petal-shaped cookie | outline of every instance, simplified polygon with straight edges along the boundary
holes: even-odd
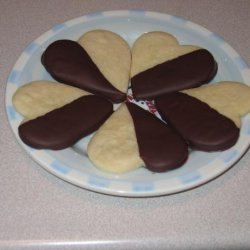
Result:
[[[133,45],[132,50],[132,57],[131,74],[131,78],[138,74],[157,65],[166,61],[174,58],[178,56],[176,51],[172,49],[166,49],[166,48],[178,46],[179,44],[176,38],[170,34],[164,32],[157,31],[153,32],[149,32],[142,35],[137,39]],[[193,51],[194,50],[199,48],[193,47]]]
[[[239,128],[235,125],[233,121],[210,107],[210,106],[196,98],[181,92],[176,92],[163,95],[155,99],[155,105],[162,118],[182,136],[189,144],[193,148],[204,151],[216,151],[225,150],[233,146],[237,142],[239,135]]]
[[[144,34],[137,39],[132,49],[131,82],[132,92],[135,99],[152,99],[162,94],[168,93],[181,90],[199,86],[211,80],[215,75],[217,71],[217,64],[212,54],[205,49],[196,46],[188,45],[180,45],[174,37],[167,33],[161,32],[150,32]]]
[[[38,149],[50,149],[57,150],[66,148],[76,143],[77,141],[85,136],[90,134],[99,128],[102,123],[110,116],[113,111],[113,106],[111,102],[102,97],[91,95],[83,96],[70,103],[36,118],[25,122],[18,127],[19,135],[23,142],[32,147]]]
[[[186,144],[182,138],[173,130],[155,116],[136,105],[132,103],[128,103],[122,105],[101,127],[91,140],[88,146],[88,154],[91,161],[99,168],[103,170],[115,173],[121,173],[135,169],[144,164],[149,170],[156,172],[161,172],[180,167],[186,160],[188,156],[188,149]]]
[[[98,68],[107,80],[115,87],[123,93],[127,93],[128,86],[130,79],[131,55],[131,51],[129,46],[125,40],[122,37],[115,33],[107,30],[92,30],[84,34],[79,38],[78,42],[85,50],[89,55]]]
[[[112,114],[100,128],[92,138],[89,143],[87,149],[88,155],[90,159],[94,164],[94,165],[102,170],[114,173],[122,173],[133,170],[138,168],[144,164],[139,155],[138,147],[132,118],[125,104],[121,104],[121,106]]]
[[[46,69],[55,80],[83,89],[92,93],[104,96],[117,104],[125,100],[129,81],[129,76],[131,61],[131,54],[130,49],[123,38],[111,32],[103,30],[96,30],[94,31],[88,32],[82,36],[78,42],[67,40],[58,40],[49,45],[42,55],[42,62]]]
[[[206,85],[196,88],[182,91],[183,92],[200,100],[206,103],[211,107],[217,110],[218,112],[232,120],[238,126],[236,127],[241,127],[241,117],[245,115],[250,112],[250,87],[245,84],[239,82],[227,81]]]
[[[129,110],[133,120],[139,149],[140,156],[143,160],[147,168],[155,172],[162,172],[176,168],[177,168],[184,164],[188,157],[188,149],[187,145],[181,137],[172,129],[151,113],[141,108],[135,104],[131,103],[127,103],[128,110]]]
[[[37,117],[45,114],[55,109],[63,106],[82,96],[90,95],[90,93],[80,89],[65,84],[48,81],[34,81],[24,85],[17,90],[14,95],[12,99],[13,104],[15,108],[20,114],[24,116],[25,119],[33,119]]]

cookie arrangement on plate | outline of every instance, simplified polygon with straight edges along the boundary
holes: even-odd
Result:
[[[36,149],[43,149],[60,150],[71,146],[84,137],[94,133],[88,144],[87,152],[90,160],[98,169],[113,173],[123,173],[134,170],[142,166],[154,172],[163,172],[180,167],[187,161],[190,149],[200,150],[208,152],[225,150],[233,146],[238,140],[241,126],[241,117],[250,112],[250,88],[242,83],[228,81],[209,84],[216,74],[218,66],[212,54],[206,49],[192,45],[180,45],[176,38],[170,34],[163,32],[149,32],[142,35],[136,40],[131,50],[125,39],[110,31],[104,30],[93,30],[82,35],[78,41],[64,40],[55,41],[48,46],[41,57],[41,62],[49,74],[54,78],[56,82],[41,80],[28,83],[19,88],[13,96],[13,104],[16,109],[24,118],[18,129],[19,135],[23,142]],[[133,103],[129,102],[127,95],[130,81],[133,95],[136,100],[150,100],[155,106],[161,119]],[[120,105],[115,111],[113,103]]]

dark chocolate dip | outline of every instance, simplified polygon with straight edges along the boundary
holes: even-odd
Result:
[[[37,118],[25,122],[18,127],[19,135],[23,142],[32,147],[38,149],[49,149],[58,150],[66,148],[74,144],[83,137],[88,135],[98,129],[111,114],[113,111],[113,104],[104,98],[92,95],[81,97],[74,101]]]
[[[155,66],[136,75],[131,79],[131,84],[133,95],[135,99],[152,99],[163,94],[169,93],[181,90],[199,86],[211,80],[215,75],[217,71],[217,64],[210,52],[204,49],[200,49],[178,57]]]
[[[126,93],[124,93],[115,88],[103,75],[87,53],[80,44],[74,41],[68,40],[58,40],[49,45],[43,54],[41,59],[42,63],[46,69],[51,75],[54,79],[60,82],[65,83],[77,87],[95,94],[104,96],[109,99],[115,103],[118,103],[124,101],[126,97]]]
[[[184,164],[188,157],[188,149],[187,145],[183,139],[172,129],[170,127],[148,111],[146,111],[135,104],[127,102],[126,104],[131,115],[134,123],[135,131],[139,149],[140,156],[148,169],[154,172],[162,172],[180,167],[183,163]]]
[[[155,105],[162,118],[182,136],[189,144],[193,148],[204,151],[216,151],[225,150],[231,147],[236,143],[239,136],[239,128],[235,125],[233,121],[218,112],[205,103],[195,98],[180,92],[172,93],[161,96],[155,99]]]

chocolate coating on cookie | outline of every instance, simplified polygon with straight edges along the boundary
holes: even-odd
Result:
[[[210,52],[204,49],[199,49],[171,60],[165,62],[157,65],[134,76],[131,80],[131,84],[133,95],[135,99],[153,99],[158,96],[168,93],[199,86],[209,81],[213,78],[217,71],[217,64]]]
[[[188,148],[184,140],[173,130],[163,122],[156,117],[152,114],[136,105],[132,103],[125,103],[132,117],[134,123],[135,131],[139,149],[140,156],[148,169],[154,172],[162,172],[180,167],[187,160],[188,154]]]
[[[87,53],[80,44],[74,41],[68,40],[58,40],[49,45],[43,54],[41,59],[42,63],[46,69],[51,75],[55,79],[60,82],[66,83],[73,86],[80,88],[95,94],[104,96],[116,103],[122,102],[126,98],[126,94],[120,91],[113,86],[103,75]]]
[[[77,141],[85,136],[90,134],[99,128],[106,119],[110,116],[113,111],[113,106],[111,102],[101,97],[89,95],[81,97],[74,101],[60,108],[54,110],[44,115],[24,123],[19,126],[19,135],[23,142],[32,147],[38,149],[49,149],[58,150],[66,148],[76,143]]]
[[[203,102],[186,94],[179,92],[167,94],[155,99],[155,105],[162,118],[172,127],[177,130],[180,134],[189,144],[193,148],[204,151],[216,151],[225,150],[233,146],[236,142],[239,136],[239,130],[232,120],[222,115]]]

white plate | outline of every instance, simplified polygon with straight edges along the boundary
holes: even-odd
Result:
[[[231,167],[244,153],[248,149],[250,141],[250,116],[244,117],[239,140],[235,146],[225,152],[208,153],[197,151],[192,151],[186,164],[179,169],[164,173],[152,173],[144,168],[122,175],[107,174],[96,169],[90,162],[86,154],[86,146],[90,137],[85,138],[73,147],[61,151],[37,150],[28,147],[22,143],[18,135],[18,126],[22,120],[21,116],[16,112],[12,105],[12,97],[17,88],[32,80],[53,80],[41,65],[40,58],[45,48],[53,41],[64,38],[76,40],[86,31],[94,29],[107,29],[118,33],[132,45],[136,38],[145,32],[159,30],[171,33],[176,36],[181,44],[196,44],[211,51],[218,63],[219,71],[213,82],[224,80],[232,80],[250,83],[250,72],[246,64],[236,51],[231,47],[219,36],[196,24],[178,17],[151,12],[129,10],[127,11],[115,11],[95,13],[80,17],[61,24],[57,25],[34,41],[26,48],[17,61],[9,76],[6,91],[6,109],[11,127],[18,141],[30,156],[43,167],[60,178],[83,188],[98,192],[120,196],[142,197],[164,195],[187,190],[205,183],[221,174]],[[145,103],[139,103],[145,108]]]

